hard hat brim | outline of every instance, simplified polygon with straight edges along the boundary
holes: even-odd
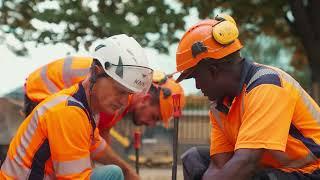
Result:
[[[192,68],[187,69],[182,72],[177,79],[176,82],[179,83],[184,80],[187,79],[191,78],[190,75],[194,72],[195,68],[196,67],[192,67]]]

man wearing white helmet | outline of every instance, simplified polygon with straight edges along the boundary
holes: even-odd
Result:
[[[147,92],[152,82],[152,71],[148,66],[148,62],[140,45],[131,37],[124,35],[117,35],[106,39],[105,43],[97,47],[93,56],[94,60],[89,74],[84,81],[47,98],[38,105],[23,122],[11,142],[9,150],[6,159],[1,168],[0,179],[103,179],[139,179],[135,172],[109,150],[110,148],[100,136],[97,127],[96,129],[95,115],[100,112],[112,114],[116,111],[123,108],[127,105],[129,95],[133,93],[143,93]],[[91,164],[92,159],[104,164],[117,164],[117,166],[113,165],[101,166],[94,169]]]

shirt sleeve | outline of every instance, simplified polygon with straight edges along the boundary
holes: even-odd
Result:
[[[212,127],[211,128],[211,135],[210,152],[210,156],[217,154],[226,152],[230,152],[234,151],[234,147],[231,144],[227,139],[221,128],[221,124],[218,123],[215,117],[212,113],[210,110],[209,115]]]
[[[103,153],[107,145],[106,141],[101,137],[99,131],[97,127],[94,132],[94,137],[93,137],[90,149],[91,157],[94,159],[99,158],[101,153]]]
[[[46,121],[47,128],[48,138],[53,166],[57,179],[89,179],[92,169],[91,165],[90,152],[90,148],[92,129],[91,125],[85,112],[81,108],[73,106],[69,106],[58,109],[54,112],[47,113]]]
[[[246,95],[244,103],[244,112],[235,147],[235,149],[248,148],[258,149],[259,148],[274,150],[284,151],[286,146],[290,126],[294,111],[295,101],[288,91],[281,87],[275,85],[265,84],[257,87],[253,89]]]

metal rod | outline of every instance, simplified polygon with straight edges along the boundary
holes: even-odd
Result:
[[[141,144],[141,134],[140,130],[136,130],[134,133],[134,141],[135,157],[135,161],[136,173],[139,175],[139,151]]]
[[[179,118],[177,117],[178,118],[174,118],[174,127],[173,144],[173,158],[172,175],[172,180],[176,180],[177,174],[177,163],[178,147],[178,136]]]
[[[136,160],[135,164],[136,168],[136,172],[139,176],[139,149],[135,149],[135,154],[136,158],[135,158]]]

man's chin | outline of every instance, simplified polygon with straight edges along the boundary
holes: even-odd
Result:
[[[141,122],[134,120],[133,121],[134,125],[138,126],[142,126],[143,124]]]
[[[109,115],[115,114],[116,110],[115,110],[112,108],[107,108],[109,109],[105,109],[104,112],[104,113],[111,114]]]
[[[216,97],[208,96],[206,97],[211,101],[215,101],[217,98]]]

